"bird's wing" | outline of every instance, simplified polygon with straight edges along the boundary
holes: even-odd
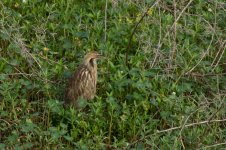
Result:
[[[75,80],[75,85],[77,89],[77,93],[79,97],[82,97],[86,99],[91,99],[89,98],[90,96],[88,95],[92,94],[92,90],[94,87],[93,82],[92,73],[86,66],[82,66],[84,67],[79,68],[76,73],[75,76],[76,82]]]
[[[84,92],[85,91],[86,91],[89,85],[88,86],[90,75],[91,77],[91,73],[89,69],[84,65],[80,65],[77,69],[73,76],[69,79],[67,91],[67,98],[69,101],[76,100],[80,97],[85,97],[83,96]]]

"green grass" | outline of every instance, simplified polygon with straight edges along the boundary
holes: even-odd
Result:
[[[226,21],[225,4],[223,0],[212,1],[196,0],[190,2],[186,0],[178,1],[161,1],[149,10],[146,16],[140,20],[145,13],[155,2],[151,0],[141,1],[126,1],[108,0],[106,8],[106,1],[101,0],[97,1],[86,0],[82,1],[64,0],[47,1],[41,0],[22,1],[8,0],[2,0],[0,5],[0,149],[144,149],[218,149],[225,148],[226,143],[226,111],[225,106],[226,86],[226,64],[225,45],[226,33],[225,25]],[[64,92],[68,77],[73,73],[85,53],[95,49],[107,57],[98,62],[98,89],[96,98],[87,104],[86,110],[80,111],[71,108],[65,109],[62,104]],[[132,37],[132,33],[136,25],[138,25]],[[129,58],[126,64],[126,54]]]

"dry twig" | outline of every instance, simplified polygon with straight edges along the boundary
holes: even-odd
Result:
[[[125,63],[128,68],[129,68],[128,63],[128,54],[130,49],[133,36],[135,33],[135,32],[137,29],[139,25],[147,14],[148,14],[148,11],[154,7],[154,6],[158,4],[160,0],[156,0],[152,6],[147,9],[139,21],[136,23],[134,28],[130,37],[129,42],[126,49],[126,54]]]
[[[226,118],[221,120],[217,120],[203,121],[195,123],[191,123],[191,124],[184,125],[184,128],[189,127],[195,126],[203,124],[213,123],[220,122],[225,122],[226,120]],[[176,130],[181,129],[182,129],[183,126],[177,126],[179,127],[175,127],[164,130],[157,131],[157,133],[163,133]]]

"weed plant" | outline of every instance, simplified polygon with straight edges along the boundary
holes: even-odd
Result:
[[[142,1],[134,0],[100,0],[96,1],[88,0],[55,0],[51,1],[39,0],[1,0],[0,5],[0,149],[105,149],[109,148],[116,149],[173,149],[220,149],[226,146],[226,63],[225,44],[226,35],[225,28],[226,14],[225,9],[226,3],[222,0],[146,0]],[[68,77],[72,74],[86,52],[95,50],[103,54],[107,58],[100,61],[98,65],[98,92],[94,100],[87,103],[87,107],[81,111],[71,108],[64,109],[63,104],[63,97]]]

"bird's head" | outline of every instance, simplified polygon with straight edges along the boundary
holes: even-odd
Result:
[[[93,67],[96,65],[96,60],[99,59],[102,55],[95,51],[91,52],[90,52],[85,55],[83,60],[83,64]]]

